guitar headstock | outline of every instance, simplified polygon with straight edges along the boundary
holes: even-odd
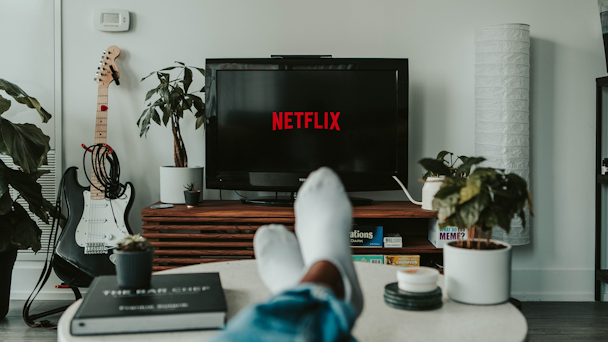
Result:
[[[108,86],[114,80],[118,86],[119,84],[119,71],[116,65],[115,60],[120,54],[120,49],[116,46],[109,46],[103,53],[101,61],[96,75],[95,80],[98,84]]]

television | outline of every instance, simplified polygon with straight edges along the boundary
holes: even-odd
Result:
[[[206,188],[219,189],[283,192],[295,193],[311,171],[323,166],[331,167],[340,177],[347,191],[375,191],[401,189],[393,175],[407,183],[408,171],[408,59],[356,58],[329,58],[325,56],[301,56],[295,57],[244,59],[207,59],[205,80],[207,125],[206,132]],[[245,202],[267,205],[290,205],[294,196],[272,197],[264,199],[251,199]],[[369,200],[354,200],[356,204],[369,204]]]

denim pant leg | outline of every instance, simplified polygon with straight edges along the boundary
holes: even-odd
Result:
[[[216,342],[229,341],[265,341],[269,342],[290,341],[355,341],[350,332],[356,319],[354,310],[350,304],[336,298],[331,290],[319,285],[306,283],[271,297],[268,302],[248,307],[232,318],[225,329],[212,341]]]

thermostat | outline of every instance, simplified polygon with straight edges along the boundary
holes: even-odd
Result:
[[[94,12],[94,28],[101,31],[128,31],[130,24],[130,15],[129,11],[120,9],[96,9]]]

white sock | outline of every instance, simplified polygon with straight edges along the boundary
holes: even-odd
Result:
[[[294,207],[296,220],[295,228],[306,270],[318,261],[329,261],[337,267],[341,274],[344,285],[345,300],[353,306],[357,315],[361,312],[363,305],[363,299],[352,260],[349,233],[352,226],[352,208],[339,177],[330,169],[325,166],[310,174],[305,182],[298,191]]]
[[[282,225],[273,224],[264,226],[259,228],[256,233],[253,239],[255,255],[257,262],[259,274],[263,282],[274,295],[296,286],[302,277],[303,273],[304,265],[297,240],[294,234],[288,230]]]

